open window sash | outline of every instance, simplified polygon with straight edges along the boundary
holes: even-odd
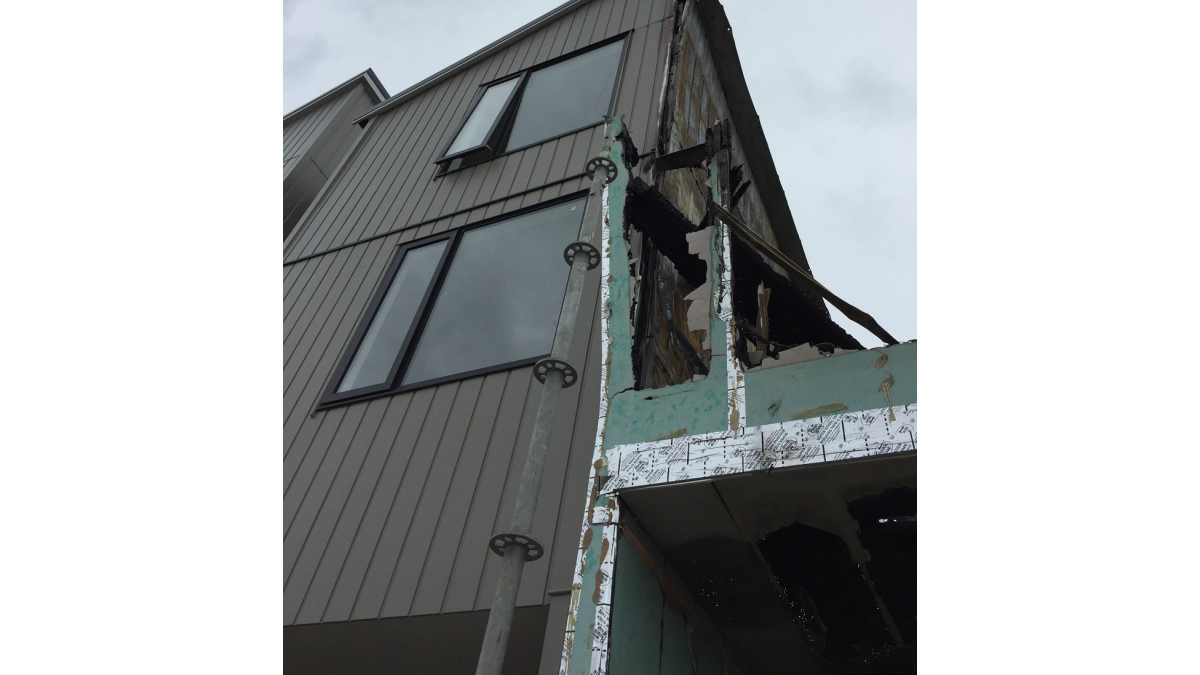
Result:
[[[510,116],[514,101],[522,88],[528,73],[524,72],[515,76],[493,83],[481,88],[472,104],[471,111],[463,120],[444,148],[436,162],[443,163],[472,154],[481,150],[494,151],[500,142],[505,120]]]

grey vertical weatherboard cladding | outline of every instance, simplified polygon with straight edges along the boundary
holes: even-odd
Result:
[[[284,623],[296,624],[488,609],[501,560],[487,550],[487,541],[507,520],[513,507],[540,390],[530,367],[497,372],[313,413],[316,403],[373,295],[398,244],[489,219],[585,189],[584,164],[602,149],[603,126],[586,129],[434,179],[434,158],[469,107],[479,85],[631,30],[614,110],[625,117],[639,150],[649,150],[667,55],[662,24],[671,0],[592,0],[370,119],[361,137],[285,244],[283,351]],[[548,548],[546,558],[526,566],[518,602],[524,606],[548,603],[547,590],[569,587],[596,425],[600,360],[598,271],[588,272],[579,318],[580,328],[568,359],[581,370],[581,383],[564,391],[558,410],[533,533]],[[549,624],[560,632],[565,616],[555,615]]]
[[[519,71],[632,29],[614,111],[627,117],[637,147],[646,151],[652,132],[650,121],[656,108],[665,55],[660,22],[665,18],[670,0],[594,0],[550,24],[377,116],[371,117],[363,141],[287,246],[284,260],[291,260],[357,241],[578,173],[589,156],[599,151],[602,133],[597,126],[436,178],[433,163],[448,137],[465,115],[479,85]]]

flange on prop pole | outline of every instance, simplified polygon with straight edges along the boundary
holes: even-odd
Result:
[[[617,176],[616,166],[607,155],[613,139],[611,120],[605,127],[604,152],[588,161],[586,169],[591,181],[578,241],[569,245],[563,254],[571,269],[550,356],[534,365],[534,375],[543,385],[527,456],[508,533],[495,534],[489,543],[489,548],[503,558],[475,675],[500,675],[506,653],[524,562],[540,559],[545,549],[531,534],[545,463],[548,442],[553,428],[556,409],[562,389],[576,383],[579,378],[577,370],[566,360],[574,333],[585,273],[599,265],[601,256],[595,242],[601,229],[603,191]]]

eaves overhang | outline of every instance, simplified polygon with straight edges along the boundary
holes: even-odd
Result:
[[[339,96],[360,83],[364,84],[376,103],[386,101],[389,97],[387,90],[371,68],[360,73],[291,111],[283,116],[283,122],[285,126],[289,121],[298,117],[328,101]]]

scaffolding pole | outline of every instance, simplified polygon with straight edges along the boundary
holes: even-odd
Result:
[[[586,163],[591,181],[578,241],[568,246],[563,255],[571,267],[550,356],[535,364],[534,375],[544,384],[509,531],[492,536],[489,548],[503,558],[475,675],[500,675],[507,649],[524,563],[542,557],[545,548],[532,537],[533,522],[543,476],[548,443],[554,424],[556,410],[562,389],[576,383],[579,378],[577,371],[566,361],[574,333],[585,273],[599,265],[600,254],[595,242],[600,230],[602,214],[602,194],[606,185],[616,178],[616,166],[607,156],[613,137],[611,122],[606,125],[604,152]]]

